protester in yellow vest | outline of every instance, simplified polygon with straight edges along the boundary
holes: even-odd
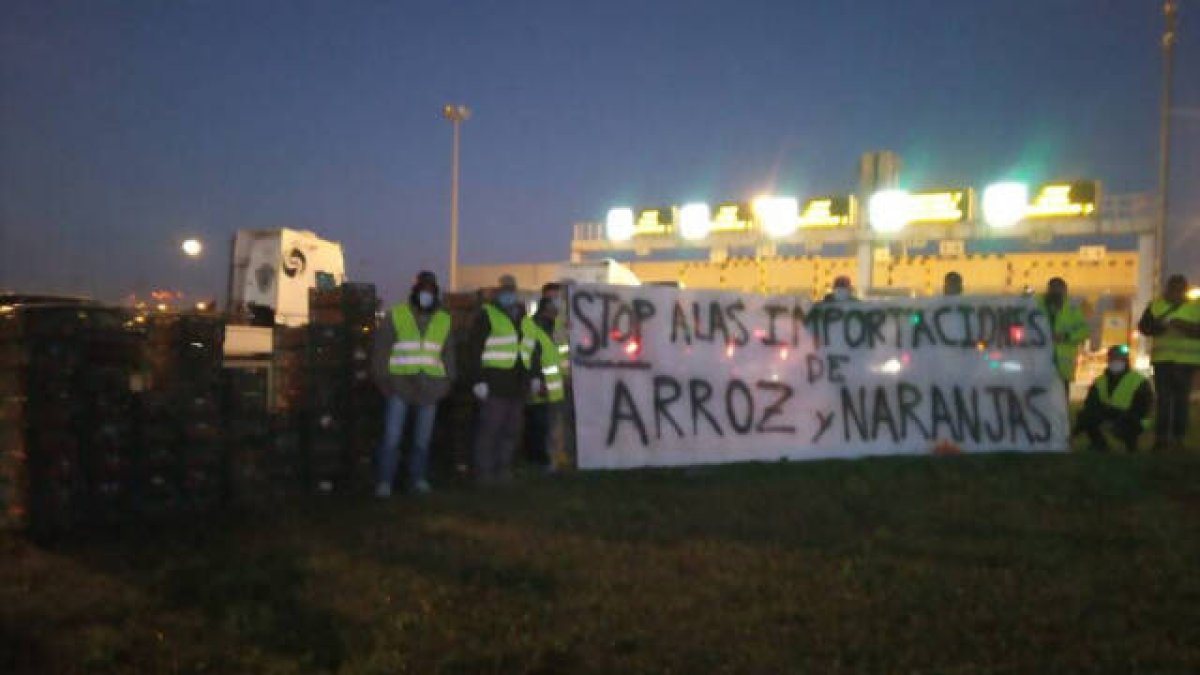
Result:
[[[561,456],[561,449],[564,419],[565,379],[565,356],[553,337],[560,313],[557,301],[562,287],[556,283],[543,285],[542,294],[534,315],[525,317],[522,330],[523,342],[523,353],[529,355],[529,372],[542,377],[534,380],[538,388],[531,391],[526,411],[526,451],[530,461],[547,472],[555,471],[555,456]]]
[[[1108,447],[1103,431],[1107,429],[1122,442],[1129,453],[1137,452],[1138,437],[1150,422],[1149,416],[1153,405],[1154,395],[1149,382],[1145,377],[1130,368],[1129,351],[1126,345],[1109,348],[1107,369],[1091,386],[1072,433],[1072,437],[1082,433],[1088,435],[1092,450],[1107,451]]]
[[[1051,330],[1054,347],[1054,362],[1060,377],[1064,383],[1064,392],[1069,393],[1070,382],[1074,379],[1079,346],[1089,337],[1090,328],[1081,310],[1069,301],[1067,282],[1058,276],[1049,280],[1046,293],[1038,299],[1039,306],[1045,312]]]
[[[1169,277],[1163,296],[1151,302],[1144,311],[1137,327],[1142,334],[1152,339],[1151,354],[1155,389],[1158,397],[1155,426],[1155,450],[1173,449],[1181,450],[1187,433],[1191,390],[1194,374],[1200,363],[1200,301],[1189,301],[1186,296],[1189,282],[1182,274]]]
[[[467,350],[466,375],[473,384],[472,390],[479,402],[478,428],[473,451],[475,475],[480,483],[504,482],[510,478],[516,445],[520,437],[526,399],[532,387],[541,388],[540,378],[534,376],[532,383],[527,368],[527,360],[522,353],[521,330],[525,313],[517,293],[516,280],[510,275],[503,275],[491,301],[485,302],[474,326]]]
[[[438,402],[448,395],[455,375],[454,342],[450,315],[440,305],[438,284],[433,272],[424,271],[418,274],[407,302],[395,305],[386,314],[377,331],[372,364],[373,378],[386,399],[385,431],[376,459],[377,476],[376,495],[382,498],[390,497],[399,460],[399,447],[407,416],[410,411],[415,415],[414,434],[408,459],[407,485],[411,492],[422,494],[431,490],[427,475],[430,446]]]

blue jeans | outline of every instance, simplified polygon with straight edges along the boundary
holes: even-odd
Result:
[[[399,448],[408,411],[412,409],[416,416],[411,449],[408,455],[408,485],[412,485],[426,479],[432,433],[437,408],[437,404],[411,405],[396,396],[389,396],[386,402],[384,437],[377,453],[378,482],[392,485],[399,461]]]

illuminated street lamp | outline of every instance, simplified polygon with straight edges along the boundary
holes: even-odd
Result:
[[[707,204],[701,203],[691,203],[683,206],[680,210],[680,233],[684,239],[691,241],[702,240],[707,237],[711,230],[711,213]]]
[[[774,238],[787,237],[795,232],[799,224],[799,208],[797,199],[789,197],[782,197],[764,196],[754,200],[752,204],[753,211],[765,233]]]
[[[1003,182],[988,186],[983,192],[983,213],[985,222],[992,228],[1003,229],[1011,227],[1019,222],[1025,217],[1028,204],[1028,188],[1024,183],[1010,182]]]
[[[634,233],[634,213],[632,209],[622,207],[612,209],[608,212],[606,220],[606,235],[609,240],[617,242],[622,242],[630,240]]]
[[[458,227],[459,193],[459,164],[460,128],[462,123],[469,119],[471,112],[465,105],[458,105],[446,104],[442,111],[444,117],[452,123],[453,131],[452,160],[451,219],[450,266],[450,291],[457,291],[458,263]]]
[[[877,192],[870,199],[868,207],[870,224],[873,230],[880,233],[896,233],[903,229],[911,219],[911,200],[907,191],[894,189]]]
[[[203,245],[198,239],[190,238],[182,242],[181,249],[185,255],[191,258],[197,258],[203,253]]]

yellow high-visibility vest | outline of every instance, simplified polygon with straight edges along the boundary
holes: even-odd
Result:
[[[1187,337],[1175,328],[1168,328],[1166,333],[1152,338],[1151,363],[1172,363],[1200,365],[1200,339]],[[1149,309],[1153,318],[1157,321],[1167,317],[1200,324],[1200,301],[1186,301],[1174,307],[1164,299],[1160,298],[1152,302]]]
[[[411,308],[406,302],[393,306],[391,313],[396,339],[392,346],[389,362],[389,372],[395,375],[409,375],[421,373],[438,378],[445,378],[447,374],[441,355],[444,344],[451,328],[451,317],[447,311],[439,309],[434,312],[426,328],[425,335],[421,334]]]
[[[489,334],[485,342],[481,360],[482,367],[505,370],[515,368],[520,354],[520,348],[516,326],[506,314],[490,304],[485,304],[484,309],[489,321]]]
[[[536,346],[541,346],[541,373],[547,393],[544,397],[540,394],[532,395],[530,399],[532,403],[558,402],[564,399],[563,358],[554,340],[530,317],[526,316],[522,322],[522,356],[527,366],[532,366],[532,356]]]
[[[1054,343],[1055,351],[1055,364],[1061,378],[1067,380],[1073,380],[1076,367],[1076,362],[1079,346],[1088,336],[1090,328],[1081,310],[1064,298],[1064,303],[1059,312],[1054,316],[1050,327],[1052,332],[1051,340],[1060,333],[1066,333],[1068,342],[1064,344]],[[1051,315],[1047,308],[1044,295],[1038,298],[1038,305],[1050,320]]]

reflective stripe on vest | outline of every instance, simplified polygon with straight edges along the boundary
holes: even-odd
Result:
[[[1200,365],[1200,339],[1190,338],[1184,335],[1176,328],[1168,328],[1166,333],[1152,338],[1151,355],[1151,363],[1174,363]],[[1153,318],[1158,321],[1168,317],[1194,323],[1200,323],[1200,302],[1188,301],[1173,307],[1169,302],[1160,298],[1152,302],[1149,309]]]
[[[1038,305],[1051,323],[1051,340],[1054,345],[1054,362],[1060,377],[1065,380],[1074,380],[1079,345],[1089,336],[1090,328],[1081,310],[1066,300],[1058,313],[1051,317],[1043,296],[1038,296]],[[1068,343],[1058,344],[1054,337],[1061,333],[1067,333]]]
[[[525,337],[524,342],[541,346],[541,372],[547,395],[532,395],[530,399],[532,403],[558,402],[564,399],[563,375],[562,371],[563,359],[554,340],[528,315],[522,322],[522,332]],[[532,363],[533,350],[531,348],[525,357],[527,365]]]
[[[1142,375],[1133,371],[1127,371],[1118,383],[1115,390],[1110,393],[1109,376],[1107,372],[1099,377],[1096,382],[1097,393],[1100,403],[1126,412],[1132,405],[1135,394],[1146,380]]]
[[[516,364],[520,354],[517,330],[510,318],[496,307],[490,304],[485,304],[484,309],[489,321],[489,333],[484,345],[481,361],[482,368],[505,369],[512,369]]]
[[[391,313],[396,339],[392,346],[389,362],[389,372],[394,375],[408,375],[423,374],[437,378],[445,378],[447,374],[441,356],[443,347],[451,328],[451,318],[448,312],[436,309],[427,324],[425,334],[421,334],[411,308],[406,302],[393,307]]]

